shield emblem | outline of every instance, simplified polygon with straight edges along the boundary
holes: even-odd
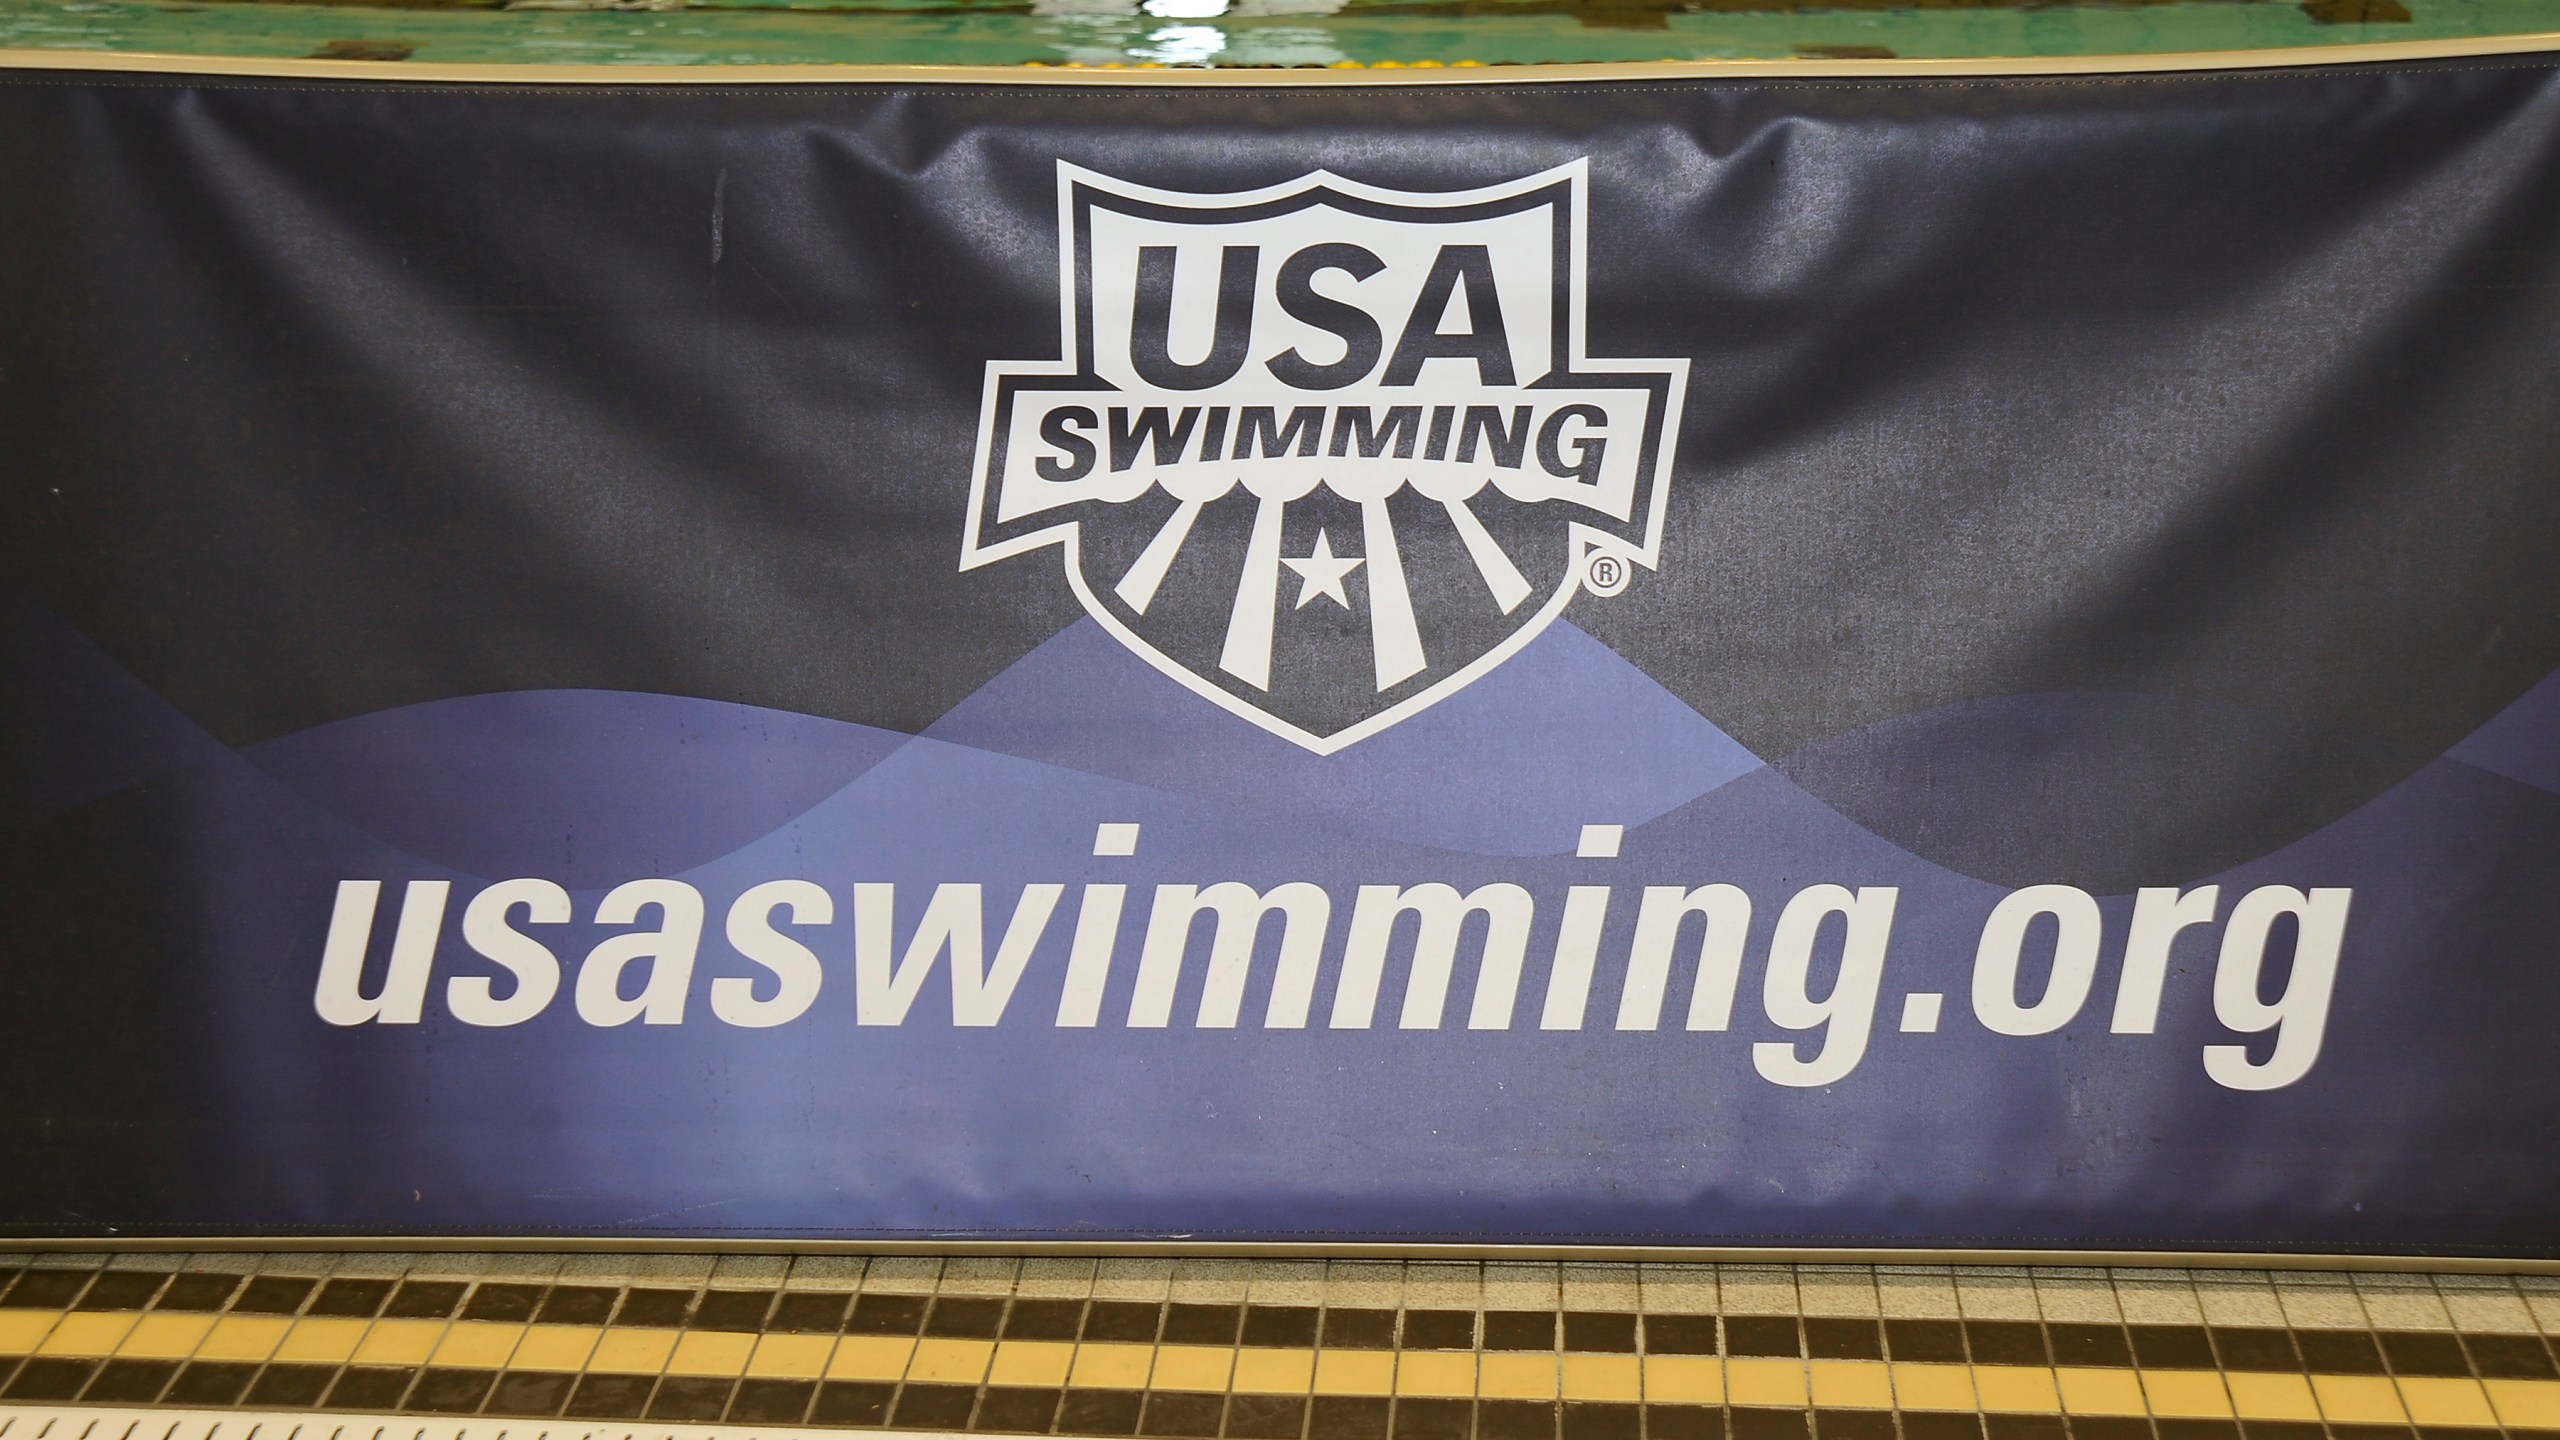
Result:
[[[1585,161],[1506,183],[1452,193],[1388,191],[1319,172],[1259,191],[1210,195],[1150,189],[1060,163],[1061,361],[989,365],[961,569],[1054,545],[1087,612],[1149,663],[1215,704],[1320,754],[1335,751],[1447,697],[1517,652],[1583,591],[1615,594],[1636,567],[1655,565],[1687,361],[1593,359],[1584,352]]]

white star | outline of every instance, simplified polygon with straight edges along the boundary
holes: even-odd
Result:
[[[1333,554],[1325,531],[1320,528],[1312,554],[1302,558],[1283,557],[1282,562],[1301,577],[1302,587],[1294,608],[1303,608],[1320,595],[1349,609],[1351,604],[1343,582],[1352,570],[1364,563],[1362,557],[1339,558]]]

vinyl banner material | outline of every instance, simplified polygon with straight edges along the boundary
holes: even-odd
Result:
[[[1374,85],[443,85],[18,73],[0,87],[0,484],[6,496],[8,849],[0,890],[0,1227],[21,1235],[285,1233],[2560,1253],[2560,78],[2514,59],[2220,74]]]

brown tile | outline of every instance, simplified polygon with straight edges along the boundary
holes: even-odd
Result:
[[[2131,1344],[2123,1326],[2112,1324],[2086,1324],[2054,1323],[2045,1328],[2057,1365],[2088,1367],[2130,1367],[2133,1363]]]
[[[2143,1417],[2072,1416],[2069,1422],[2074,1440],[2154,1440],[2150,1421]]]
[[[461,1318],[474,1321],[523,1322],[532,1320],[538,1313],[546,1287],[540,1285],[497,1282],[483,1282],[475,1286],[461,1313]]]
[[[1223,1426],[1224,1396],[1154,1391],[1147,1396],[1138,1433],[1147,1436],[1182,1437],[1216,1437]]]
[[[946,1296],[937,1298],[929,1309],[923,1328],[923,1334],[941,1337],[993,1339],[1000,1335],[1005,1308],[1004,1300],[996,1298]]]
[[[172,1405],[221,1407],[235,1404],[251,1382],[258,1367],[250,1364],[192,1362],[182,1368],[163,1397],[163,1403]]]
[[[776,1332],[806,1334],[833,1334],[841,1331],[853,1297],[850,1293],[818,1291],[785,1291],[781,1296],[766,1323],[767,1328]]]
[[[1503,1351],[1553,1351],[1556,1347],[1557,1315],[1552,1311],[1506,1310],[1488,1310],[1482,1315],[1483,1349]]]
[[[1311,1400],[1307,1440],[1387,1440],[1390,1416],[1390,1402],[1384,1398],[1318,1395]],[[1066,1433],[1063,1420],[1060,1433]]]
[[[1232,1440],[1299,1440],[1307,1426],[1308,1398],[1303,1396],[1237,1394],[1230,1397],[1226,1415],[1226,1435]]]
[[[315,1279],[281,1276],[257,1276],[250,1279],[229,1308],[236,1313],[288,1315],[297,1313],[317,1285]]]
[[[1973,1363],[2043,1366],[2050,1363],[2042,1326],[2033,1322],[2014,1322],[1967,1320],[1962,1323]]]
[[[1638,1405],[1567,1401],[1561,1407],[1561,1440],[1640,1440],[1642,1412]]]
[[[2303,1368],[2289,1331],[2275,1328],[2216,1327],[2210,1329],[2209,1334],[2220,1364],[2225,1369],[2248,1372],[2299,1372]]]
[[[1241,1343],[1248,1346],[1291,1347],[1311,1347],[1315,1343],[1320,1312],[1313,1307],[1254,1305],[1245,1311]],[[1406,1343],[1411,1347],[1413,1312],[1408,1312],[1406,1319]]]
[[[1006,1338],[1071,1341],[1077,1338],[1083,1325],[1085,1301],[1065,1299],[1016,1299],[1007,1313],[1004,1332]]]
[[[4,1394],[7,1386],[14,1378],[19,1368],[27,1357],[11,1355],[0,1355],[0,1394]]]
[[[1644,1348],[1649,1354],[1717,1354],[1719,1326],[1716,1317],[1709,1315],[1646,1314],[1641,1325]]]
[[[1803,1322],[1807,1352],[1811,1357],[1829,1359],[1880,1359],[1884,1356],[1881,1327],[1876,1320],[1808,1317]]]
[[[809,1380],[747,1379],[740,1382],[725,1418],[731,1424],[754,1424],[796,1426],[802,1423],[811,1408],[818,1386],[817,1382]]]
[[[1557,1406],[1554,1402],[1542,1401],[1485,1399],[1477,1401],[1476,1440],[1557,1440],[1558,1430]]]
[[[1960,1363],[1966,1359],[1963,1329],[1958,1322],[1932,1319],[1888,1319],[1883,1322],[1886,1345],[1890,1359],[1907,1362]]]
[[[687,1323],[688,1328],[701,1330],[754,1333],[762,1330],[777,1298],[777,1292],[757,1290],[715,1290],[703,1293]]]
[[[495,1384],[496,1372],[487,1370],[426,1368],[422,1370],[403,1407],[413,1411],[466,1414],[478,1411]]]
[[[124,1311],[145,1309],[170,1277],[163,1273],[108,1270],[98,1276],[83,1295],[75,1308],[84,1311]]]
[[[1979,1416],[1971,1414],[1904,1411],[1898,1414],[1904,1440],[1982,1440],[1983,1432]],[[1889,1337],[1891,1326],[1898,1322],[1888,1321]]]
[[[2502,1335],[2466,1334],[2461,1337],[2479,1374],[2485,1378],[2560,1378],[2560,1369],[2540,1338],[2528,1335]]]
[[[1725,1316],[1723,1324],[1727,1354],[1735,1356],[1796,1357],[1802,1354],[1797,1319],[1791,1316]]]
[[[577,1376],[568,1373],[518,1372],[501,1375],[484,1407],[484,1414],[511,1416],[548,1417],[557,1415],[573,1391]]]
[[[328,1391],[336,1373],[336,1366],[327,1365],[269,1364],[252,1385],[245,1398],[245,1404],[278,1408],[303,1408],[316,1406]]]
[[[1054,1389],[1011,1387],[990,1387],[983,1393],[972,1429],[977,1431],[1039,1434],[1048,1433],[1061,1402],[1062,1391]]]
[[[2325,1428],[2318,1422],[2296,1422],[2244,1420],[2242,1426],[2246,1440],[2327,1440]]]
[[[405,1367],[351,1367],[341,1372],[324,1403],[329,1409],[394,1410],[416,1377],[416,1370]]]
[[[68,1401],[76,1398],[91,1381],[99,1365],[95,1361],[37,1357],[25,1361],[0,1397],[13,1401]]]
[[[1122,1301],[1094,1301],[1086,1309],[1082,1334],[1085,1340],[1137,1343],[1154,1343],[1162,1322],[1163,1307],[1159,1304]],[[1135,1418],[1131,1419],[1130,1433],[1134,1433]]]
[[[669,1376],[661,1380],[645,1414],[645,1418],[658,1421],[707,1423],[719,1420],[726,1411],[736,1384],[735,1379],[723,1377]]]
[[[1355,1349],[1393,1349],[1396,1344],[1397,1313],[1391,1310],[1352,1308],[1329,1308],[1324,1312],[1321,1343],[1325,1347]]]
[[[2485,1440],[2480,1430],[2468,1427],[2438,1426],[2419,1425],[2413,1428],[2417,1440]],[[2519,1431],[2518,1433],[2532,1435],[2532,1431]],[[2546,1436],[2554,1431],[2544,1430]]]
[[[1243,1312],[1242,1305],[1173,1303],[1166,1306],[1161,1343],[1220,1346],[1230,1346],[1236,1343]]]
[[[2298,1330],[2294,1333],[2297,1346],[2308,1369],[2314,1373],[2331,1374],[2383,1374],[2385,1369],[2380,1351],[2371,1334],[2353,1331]]]
[[[2244,1440],[2239,1424],[2229,1420],[2155,1418],[2154,1423],[2159,1440]]]
[[[2208,1332],[2201,1326],[2165,1325],[2131,1325],[2126,1328],[2136,1362],[2146,1368],[2212,1369],[2216,1362]]]
[[[1562,1317],[1563,1348],[1568,1351],[1592,1353],[1633,1353],[1637,1350],[1636,1327],[1637,1317],[1631,1313],[1588,1311],[1568,1311]]]
[[[1898,1440],[1892,1414],[1884,1411],[1818,1410],[1813,1412],[1815,1433],[1821,1440]]]
[[[30,1269],[23,1274],[0,1301],[0,1308],[23,1309],[68,1309],[98,1273],[90,1270]]]
[[[1645,1423],[1648,1440],[1725,1440],[1725,1411],[1719,1407],[1676,1405],[1650,1405],[1645,1407]]]
[[[681,1328],[690,1316],[696,1292],[684,1289],[635,1287],[625,1292],[612,1323],[616,1325],[658,1328]]]
[[[8,1291],[25,1272],[23,1267],[13,1266],[0,1266],[0,1296],[5,1296]]]
[[[886,1424],[895,1389],[895,1385],[883,1383],[830,1381],[820,1385],[808,1422],[815,1425],[876,1427]]]
[[[1145,1395],[1137,1391],[1072,1389],[1066,1392],[1056,1424],[1057,1434],[1080,1436],[1123,1436],[1136,1434]]]
[[[900,1428],[950,1430],[966,1430],[977,1399],[977,1387],[968,1385],[923,1384],[911,1382],[903,1386],[892,1413],[891,1424]]]
[[[1988,1440],[2069,1440],[2064,1420],[2060,1415],[1992,1414],[1984,1416],[1984,1427]]]
[[[928,1304],[925,1297],[894,1294],[863,1294],[857,1299],[845,1324],[845,1332],[854,1334],[910,1336],[920,1334]]]
[[[1477,1314],[1471,1310],[1408,1309],[1402,1316],[1402,1348],[1416,1350],[1471,1350],[1476,1346]]]
[[[1471,1400],[1407,1397],[1395,1402],[1390,1434],[1394,1440],[1470,1440],[1474,1426],[1473,1404]]]
[[[2471,1373],[2468,1359],[2459,1340],[2449,1332],[2377,1332],[2374,1337],[2391,1372],[2398,1375],[2430,1377],[2468,1377]]]
[[[601,1326],[610,1321],[621,1293],[614,1287],[562,1285],[552,1288],[545,1297],[536,1317],[541,1323]]]
[[[650,1395],[657,1382],[656,1376],[589,1373],[581,1377],[562,1413],[569,1417],[603,1419],[639,1419],[644,1415]]]
[[[111,1360],[103,1365],[80,1397],[85,1403],[108,1405],[146,1405],[155,1403],[179,1367],[177,1362],[159,1361]]]
[[[1734,1407],[1727,1413],[1732,1440],[1809,1440],[1809,1413],[1803,1410],[1750,1407]]]
[[[242,1276],[210,1272],[178,1273],[157,1297],[153,1308],[166,1311],[205,1313],[221,1310],[242,1284]]]
[[[467,1289],[466,1285],[459,1282],[404,1280],[393,1294],[383,1313],[385,1318],[433,1319],[449,1317],[458,1309]]]
[[[2329,1427],[2332,1440],[2417,1440],[2418,1432],[2411,1426],[2335,1424]],[[2484,1432],[2473,1431],[2469,1434],[2477,1440],[2484,1440]],[[2548,1434],[2552,1432],[2516,1432],[2522,1434]],[[2165,1440],[2169,1431],[2163,1426],[2163,1435]]]
[[[306,1313],[315,1316],[371,1319],[379,1313],[395,1288],[394,1280],[379,1278],[337,1278],[325,1282],[311,1301]]]

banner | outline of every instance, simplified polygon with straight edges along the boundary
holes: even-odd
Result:
[[[307,1234],[2560,1254],[2560,79],[2541,57],[2256,72],[1415,84],[397,84],[9,71],[0,95],[0,486],[6,486],[8,852],[0,883],[0,1232],[22,1236]]]

